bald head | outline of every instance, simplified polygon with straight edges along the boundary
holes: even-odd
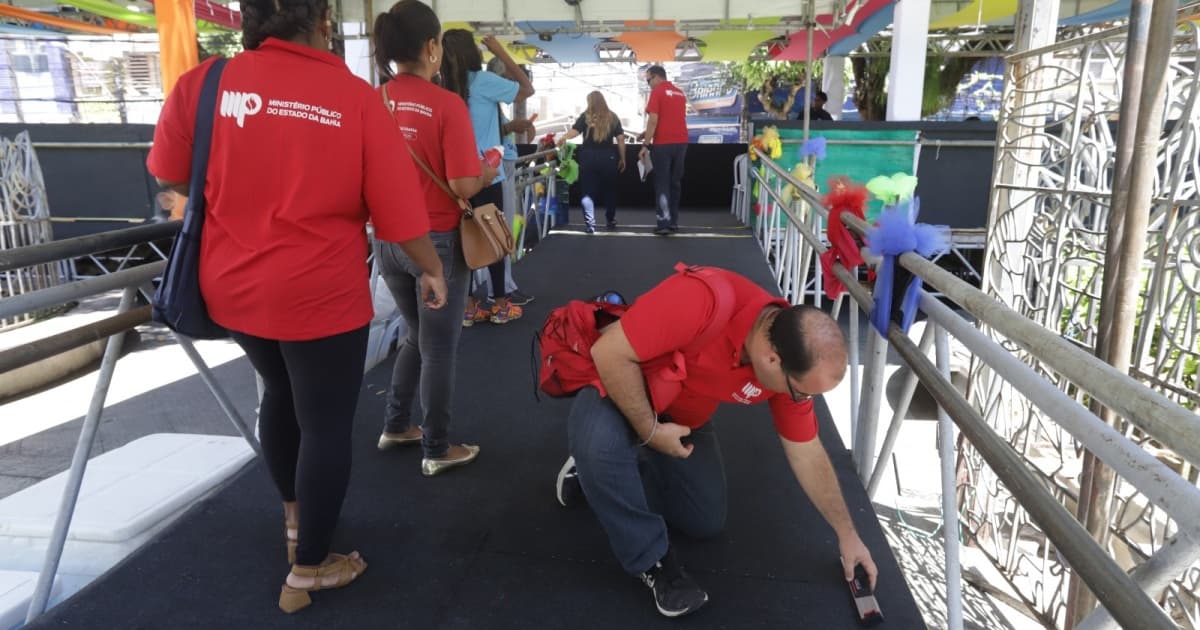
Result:
[[[768,330],[768,338],[780,358],[781,366],[785,373],[801,376],[819,365],[826,370],[838,369],[839,374],[845,371],[848,356],[845,338],[837,321],[821,310],[807,305],[799,305],[779,311]]]

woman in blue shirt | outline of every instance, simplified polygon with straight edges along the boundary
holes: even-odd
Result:
[[[482,152],[502,145],[502,136],[499,105],[525,99],[534,94],[534,89],[527,75],[520,68],[497,39],[489,36],[482,41],[489,51],[503,62],[509,75],[517,80],[510,80],[484,70],[482,55],[472,32],[462,29],[453,29],[445,32],[443,38],[442,86],[463,98],[469,109],[478,148]],[[483,308],[473,296],[469,298],[464,318],[464,327],[483,320],[501,324],[519,318],[522,314],[521,308],[513,303],[505,290],[504,275],[506,261],[502,260],[488,267],[492,280],[494,304],[490,310]],[[503,208],[503,189],[504,173],[500,171],[493,183],[471,199],[474,206],[492,203]]]

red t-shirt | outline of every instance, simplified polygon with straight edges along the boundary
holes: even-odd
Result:
[[[229,329],[269,339],[306,340],[335,335],[367,325],[374,313],[368,283],[366,223],[371,220],[380,239],[407,241],[427,233],[430,225],[423,205],[413,193],[419,186],[414,167],[396,125],[375,90],[351,73],[342,59],[330,53],[270,38],[258,48],[229,59],[220,81],[205,189],[207,210],[201,246],[200,283],[212,319]],[[155,177],[175,183],[188,182],[198,97],[211,61],[182,75],[164,104],[146,166]]]
[[[653,138],[653,144],[687,144],[689,139],[686,121],[686,96],[681,90],[668,81],[662,81],[652,90],[646,108],[646,113],[658,115],[657,127]]]
[[[458,95],[421,78],[402,73],[387,84],[387,97],[400,130],[417,155],[444,181],[481,175],[480,158],[467,105]],[[419,176],[424,193],[425,206],[428,211],[431,229],[435,231],[450,231],[458,228],[462,213],[456,202],[421,170]]]
[[[692,428],[703,426],[723,401],[751,405],[768,401],[778,434],[791,441],[808,442],[817,436],[817,422],[812,410],[812,401],[794,402],[788,393],[778,393],[767,390],[755,377],[752,365],[740,365],[743,345],[762,309],[768,305],[788,306],[787,302],[773,296],[743,276],[730,272],[725,272],[735,296],[736,304],[733,314],[723,333],[693,354],[684,354],[687,376],[682,383],[683,390],[664,412],[674,421]],[[716,299],[706,283],[697,278],[676,274],[638,298],[621,319],[622,328],[637,355],[643,362],[687,347],[703,333],[716,312]]]

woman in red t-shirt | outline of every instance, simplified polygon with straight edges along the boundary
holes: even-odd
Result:
[[[284,502],[288,556],[293,565],[281,592],[279,607],[289,614],[312,603],[308,592],[347,585],[365,570],[366,564],[357,551],[346,555],[328,553],[349,480],[353,418],[361,387],[369,325],[374,313],[368,283],[366,223],[371,220],[378,238],[399,242],[421,273],[421,294],[429,308],[443,309],[447,291],[441,262],[428,235],[428,216],[410,193],[419,187],[414,167],[392,120],[371,86],[351,74],[342,59],[328,52],[332,28],[327,0],[242,0],[244,52],[229,60],[221,76],[204,192],[208,207],[200,254],[200,284],[211,318],[229,330],[265,383],[259,414],[263,458]],[[181,76],[164,105],[148,160],[149,171],[165,186],[186,192],[200,90],[211,61]]]
[[[423,170],[419,176],[431,229],[430,234],[442,263],[448,287],[448,307],[437,312],[420,308],[417,286],[420,271],[396,244],[385,242],[380,256],[382,273],[409,327],[395,361],[383,431],[378,443],[380,450],[420,442],[423,449],[422,474],[429,476],[472,462],[479,453],[478,445],[450,445],[448,433],[455,381],[455,364],[471,273],[464,259],[459,229],[462,212],[456,200]],[[414,157],[429,168],[439,181],[446,182],[457,198],[470,199],[497,175],[497,170],[480,160],[467,107],[458,96],[432,83],[442,58],[441,25],[432,9],[418,0],[403,0],[376,18],[373,32],[376,62],[386,82],[380,89]],[[415,427],[410,409],[418,390],[424,416]]]

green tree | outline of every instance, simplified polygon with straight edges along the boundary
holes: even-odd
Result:
[[[883,40],[871,40],[866,45],[867,56],[857,56],[850,58],[854,77],[854,100],[862,120],[885,120],[888,98],[886,82],[890,67],[890,58],[883,53]],[[945,57],[938,55],[927,55],[926,60],[921,115],[929,116],[940,111],[952,103],[958,92],[958,86],[980,59],[969,57]]]
[[[729,67],[731,78],[738,83],[738,87],[747,99],[751,93],[757,92],[759,99],[767,113],[780,120],[786,119],[788,113],[794,105],[798,94],[807,82],[807,62],[782,62],[762,60],[754,60],[743,63],[732,63]],[[778,97],[776,93],[780,87],[791,86],[783,98]],[[822,64],[814,64],[814,78],[819,78]]]

